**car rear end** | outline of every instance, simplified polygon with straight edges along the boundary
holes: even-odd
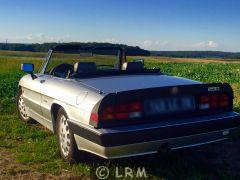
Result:
[[[102,100],[98,102],[92,110],[90,121],[92,127],[83,125],[79,123],[69,120],[69,127],[73,130],[77,144],[79,149],[91,152],[108,159],[132,156],[155,153],[163,148],[176,149],[191,147],[222,141],[227,139],[229,135],[236,132],[240,123],[240,118],[239,114],[233,111],[233,93],[231,87],[227,84],[215,83],[217,84],[200,84],[160,87],[126,91],[108,94]]]

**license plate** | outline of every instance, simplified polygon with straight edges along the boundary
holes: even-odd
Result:
[[[190,111],[195,109],[195,98],[192,96],[180,96],[182,97],[177,97],[161,98],[152,100],[148,100],[144,102],[145,111],[146,115],[154,115],[161,114],[178,113],[183,112]]]

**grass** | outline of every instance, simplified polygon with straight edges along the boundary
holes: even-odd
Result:
[[[56,142],[55,136],[38,124],[34,124],[28,125],[21,122],[17,117],[15,105],[15,96],[19,79],[25,74],[20,71],[20,64],[24,62],[33,62],[37,70],[41,65],[46,53],[17,52],[4,51],[0,51],[0,150],[2,148],[13,153],[18,163],[25,165],[31,169],[40,172],[50,173],[56,175],[61,174],[63,170],[70,172],[75,175],[85,174],[86,176],[90,176],[92,168],[102,164],[108,165],[108,161],[103,161],[96,158],[92,161],[71,165],[62,161],[58,152]],[[230,83],[234,90],[235,94],[234,106],[235,110],[240,111],[240,94],[239,90],[240,86],[240,64],[236,63],[228,63],[210,62],[206,63],[196,62],[166,62],[163,58],[155,59],[147,58],[146,67],[159,67],[163,72],[196,80],[206,82],[225,82]],[[148,176],[152,179],[162,178],[173,179],[204,179],[210,175],[213,170],[200,167],[191,160],[185,160],[189,155],[184,152],[179,152],[167,158],[165,157],[157,158],[149,156],[138,158],[131,158],[112,162],[109,168],[114,169],[117,165],[122,171],[126,165],[133,168],[141,166],[148,167]],[[224,170],[214,169],[216,176],[224,179],[230,177]]]
[[[83,164],[77,164],[72,166],[69,164],[62,161],[59,157],[56,144],[56,138],[48,131],[39,127],[39,125],[32,125],[30,126],[19,121],[15,115],[2,115],[0,118],[1,125],[0,130],[1,134],[0,135],[0,147],[8,149],[15,154],[16,158],[18,162],[30,166],[28,167],[33,168],[40,172],[44,172],[56,174],[60,173],[62,169],[72,170],[73,169],[79,169],[84,170]],[[89,172],[80,171],[86,174],[89,174]]]

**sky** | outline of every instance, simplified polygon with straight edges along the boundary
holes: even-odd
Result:
[[[100,42],[121,43],[136,46],[150,50],[212,50],[240,52],[240,0],[41,0],[37,1],[33,0],[0,0],[0,42],[19,43],[69,42]]]

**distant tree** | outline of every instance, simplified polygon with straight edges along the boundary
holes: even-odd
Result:
[[[138,55],[149,56],[150,54],[150,52],[141,48],[137,46],[138,47],[129,46],[122,44],[101,43],[92,42],[86,43],[72,42],[70,43],[52,43],[34,44],[22,44],[12,43],[10,44],[0,43],[0,50],[6,50],[19,51],[23,51],[42,52],[46,52],[57,45],[64,44],[75,44],[87,47],[88,46],[103,47],[101,46],[108,47],[113,47],[120,46],[124,48],[125,48],[127,54],[130,55]]]

